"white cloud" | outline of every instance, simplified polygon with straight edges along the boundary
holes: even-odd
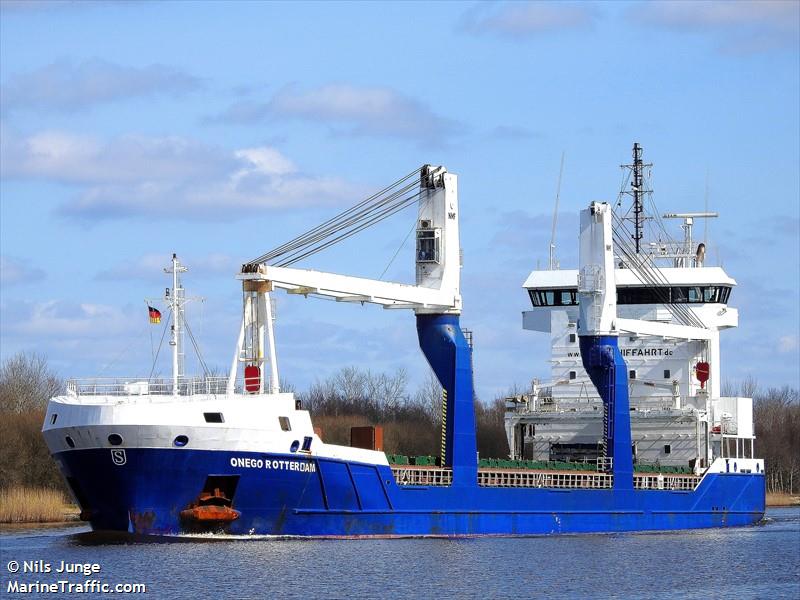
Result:
[[[284,175],[295,172],[297,169],[293,163],[279,152],[273,148],[265,147],[259,147],[240,150],[234,153],[236,157],[247,162],[248,166],[238,172],[245,176],[248,172],[255,171],[270,175]]]
[[[0,173],[3,178],[53,181],[79,184],[79,190],[73,198],[59,207],[60,214],[81,219],[104,219],[137,216],[160,216],[187,219],[219,219],[234,220],[248,214],[245,209],[293,208],[337,203],[360,196],[362,189],[337,177],[312,176],[301,172],[295,164],[278,150],[269,146],[253,147],[231,151],[205,145],[195,140],[176,137],[152,138],[141,136],[125,136],[106,140],[59,131],[40,132],[26,137],[3,131],[0,158]]]
[[[15,317],[3,319],[3,335],[43,337],[75,336],[97,338],[129,331],[131,329],[129,316],[121,309],[106,305],[90,303],[76,303],[59,300],[50,300],[39,302],[24,302],[4,306],[4,312]]]
[[[165,94],[175,96],[200,88],[201,80],[172,67],[155,64],[144,67],[133,67],[118,65],[97,58],[77,64],[67,61],[59,61],[26,73],[11,75],[0,89],[3,110],[38,110],[72,112],[86,109],[92,106],[130,98]]]
[[[764,51],[782,47],[797,49],[800,32],[800,3],[790,0],[744,0],[723,2],[715,1],[697,1],[691,2],[667,0],[663,1],[637,4],[628,12],[632,22],[678,31],[708,33],[717,36],[722,51],[737,53],[744,53]]]
[[[247,102],[237,103],[225,111],[217,120],[236,122],[252,122],[268,118],[291,118],[324,123],[345,129],[339,133],[353,135],[396,136],[440,141],[456,132],[459,126],[457,122],[434,113],[426,105],[389,87],[375,86],[358,86],[336,83],[305,90],[293,86],[285,87],[265,103]]]
[[[132,279],[162,281],[164,276],[163,269],[168,266],[170,257],[164,254],[146,254],[137,258],[120,261],[112,267],[98,273],[95,279],[103,281],[115,281]],[[210,276],[223,274],[232,275],[237,272],[237,268],[241,262],[227,255],[218,253],[213,253],[203,256],[181,256],[181,263],[187,266],[192,277]]]
[[[536,36],[544,33],[587,29],[593,26],[596,19],[595,10],[583,3],[523,2],[512,3],[480,4],[465,12],[460,21],[460,29],[471,34],[483,34],[487,33],[504,37],[522,38]]]
[[[131,135],[105,140],[92,136],[61,131],[42,131],[26,137],[19,136],[4,126],[0,143],[0,176],[9,179],[41,179],[73,183],[127,183],[143,181],[166,181],[194,177],[208,178],[222,175],[236,165],[237,157],[218,149],[194,141],[176,137],[148,137]]]
[[[33,266],[23,259],[6,255],[0,255],[0,284],[6,286],[24,283],[34,283],[41,280],[46,276],[43,270]]]

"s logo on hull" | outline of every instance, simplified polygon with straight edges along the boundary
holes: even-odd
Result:
[[[126,456],[126,451],[123,449],[110,449],[112,461],[115,465],[120,466],[125,465],[127,461]]]

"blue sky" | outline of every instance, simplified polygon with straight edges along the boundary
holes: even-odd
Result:
[[[158,297],[168,282],[161,271],[174,250],[190,268],[185,285],[206,300],[190,307],[189,319],[208,363],[225,369],[233,350],[242,294],[233,277],[237,267],[425,163],[442,164],[461,177],[464,325],[475,332],[476,387],[483,400],[549,372],[547,337],[522,330],[520,313],[529,306],[522,284],[530,270],[546,260],[560,156],[566,153],[558,235],[561,266],[574,268],[578,210],[592,200],[615,200],[633,141],[641,143],[654,167],[655,200],[662,211],[703,210],[707,180],[709,209],[722,213],[709,227],[710,263],[721,264],[740,284],[730,303],[740,309],[741,327],[722,334],[723,378],[735,382],[751,374],[763,385],[799,385],[800,273],[800,55],[798,2],[500,3],[3,2],[0,14],[0,221],[2,358],[22,350],[39,350],[62,376],[147,374],[159,331],[148,324],[144,297]],[[386,372],[405,367],[413,383],[426,377],[411,314],[279,295],[277,332],[281,375],[301,389],[349,364]],[[404,240],[415,216],[407,212],[301,266],[378,277]],[[406,244],[386,274],[389,280],[413,279],[412,249]]]

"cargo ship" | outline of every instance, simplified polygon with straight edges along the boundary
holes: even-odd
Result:
[[[480,461],[477,452],[473,393],[472,346],[461,327],[459,212],[457,175],[427,164],[328,221],[242,266],[237,278],[242,286],[242,319],[228,377],[187,377],[183,370],[184,306],[187,300],[180,278],[185,268],[174,255],[169,270],[173,283],[166,296],[173,368],[172,379],[141,378],[70,380],[65,394],[49,401],[42,433],[91,529],[141,535],[185,535],[198,532],[296,537],[418,537],[502,536],[685,529],[750,525],[763,519],[765,498],[764,462],[752,456],[752,435],[729,433],[719,447],[710,438],[702,457],[683,470],[636,470],[632,437],[628,369],[618,339],[625,335],[710,341],[709,329],[703,322],[677,323],[624,318],[617,314],[618,254],[628,252],[628,240],[616,230],[611,204],[593,202],[580,214],[580,263],[574,292],[578,311],[574,325],[581,364],[602,403],[601,453],[590,462],[516,460]],[[358,447],[327,444],[315,429],[309,413],[292,394],[280,391],[271,293],[281,289],[291,294],[414,311],[420,348],[442,388],[442,456],[430,461],[389,457],[372,443]],[[298,268],[291,265],[408,207],[416,207],[415,284],[403,284]],[[693,401],[709,426],[713,425],[713,397],[695,392]],[[644,257],[629,262],[648,282],[656,267]],[[696,365],[695,373],[717,383],[719,370]],[[667,297],[664,308],[675,307]]]

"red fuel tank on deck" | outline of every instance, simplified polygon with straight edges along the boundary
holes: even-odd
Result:
[[[245,390],[248,392],[258,392],[260,388],[261,373],[259,367],[255,365],[247,365],[244,370],[244,380]]]
[[[708,362],[698,362],[696,366],[696,376],[701,385],[701,389],[704,389],[705,385],[709,378],[710,372],[710,366]]]

